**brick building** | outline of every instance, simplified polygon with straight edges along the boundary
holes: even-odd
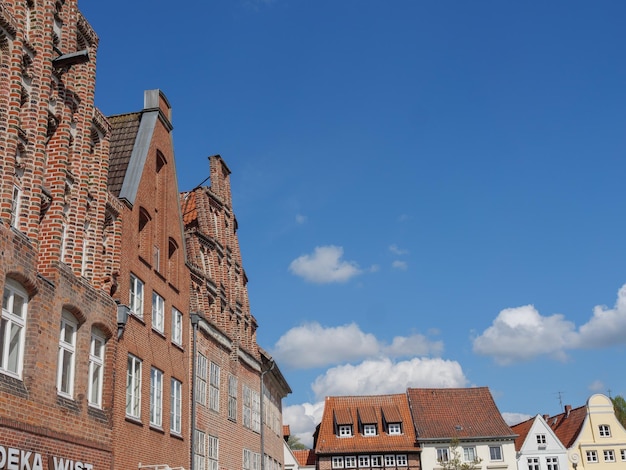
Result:
[[[143,111],[108,117],[112,127],[110,150],[109,190],[121,202],[122,238],[121,255],[124,260],[114,274],[118,285],[113,297],[119,301],[121,310],[126,304],[130,314],[120,320],[127,320],[119,341],[115,366],[119,379],[115,390],[114,437],[114,467],[127,469],[160,466],[190,468],[188,351],[189,309],[189,271],[185,265],[185,252],[172,139],[171,108],[164,94],[157,90],[145,91]]]
[[[249,470],[275,470],[283,467],[282,400],[291,391],[275,362],[256,342],[257,321],[250,311],[246,285],[247,279],[243,266],[236,232],[238,225],[233,212],[230,182],[230,171],[223,159],[217,155],[210,158],[210,187],[198,187],[182,195],[188,263],[191,270],[191,310],[197,313],[192,317],[193,329],[192,348],[196,353],[192,371],[195,393],[193,414],[195,418],[193,451],[194,457],[194,470],[240,469]]]
[[[38,469],[66,466],[78,470],[111,468],[112,456],[113,367],[116,305],[109,294],[110,286],[106,274],[112,270],[110,251],[116,247],[115,226],[107,194],[108,148],[109,124],[94,106],[95,56],[99,39],[78,10],[75,0],[0,1],[0,284],[3,294],[0,329],[0,467]]]

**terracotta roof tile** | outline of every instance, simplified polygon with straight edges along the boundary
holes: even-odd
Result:
[[[579,434],[587,414],[586,406],[582,406],[548,418],[547,422],[558,438],[566,448],[570,448],[573,444]]]
[[[334,411],[334,420],[337,425],[348,425],[353,424],[354,420],[350,408],[345,409],[337,408]]]
[[[516,451],[520,451],[533,424],[536,418],[536,416],[510,427],[515,434],[518,434],[518,436],[515,440],[515,447]]]
[[[384,419],[387,423],[397,423],[402,421],[401,415],[399,409],[394,405],[383,405],[381,408]]]
[[[417,440],[442,438],[513,437],[514,433],[503,419],[487,387],[477,387],[475,388],[415,389],[408,389],[407,391],[417,435]]]
[[[377,418],[376,413],[374,408],[370,406],[361,407],[357,408],[358,417],[361,424],[377,424]]]
[[[288,425],[284,425],[282,426],[283,432],[283,437],[289,437],[290,435],[290,426]]]
[[[356,452],[415,452],[420,451],[415,442],[415,435],[406,394],[398,394],[394,395],[356,396],[327,397],[322,420],[318,428],[315,451],[318,455],[325,454]],[[397,410],[398,418],[401,425],[402,434],[397,435],[388,435],[384,426],[382,408],[389,407]],[[359,414],[375,413],[375,423],[360,423],[363,424],[377,424],[377,436],[364,436],[359,425]],[[352,437],[341,437],[337,436],[335,417],[340,416],[341,424],[351,424],[353,432]],[[349,416],[351,421],[346,423]]]
[[[181,199],[183,223],[186,226],[194,221],[198,218],[196,202],[196,195],[195,191],[192,191],[181,194]]]
[[[316,456],[314,451],[310,449],[304,450],[292,450],[292,452],[297,461],[300,466],[314,466],[316,463]]]
[[[110,141],[110,149],[108,183],[108,188],[115,196],[119,196],[135,142],[141,119],[141,112],[111,116],[107,118],[111,124],[112,130]]]

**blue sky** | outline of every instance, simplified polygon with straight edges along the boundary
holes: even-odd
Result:
[[[107,115],[140,110],[145,89],[162,88],[173,106],[174,137],[180,190],[191,189],[208,175],[208,155],[221,154],[231,168],[234,205],[253,314],[259,322],[258,342],[275,356],[294,393],[284,401],[285,422],[308,444],[325,395],[401,393],[408,387],[489,386],[501,411],[511,423],[521,416],[561,412],[561,403],[580,407],[593,392],[626,395],[626,238],[624,177],[626,169],[626,31],[623,26],[626,10],[624,1],[487,1],[223,0],[174,3],[157,0],[81,1],[79,6],[100,37],[96,97],[97,106]]]

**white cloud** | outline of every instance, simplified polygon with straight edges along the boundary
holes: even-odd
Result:
[[[514,412],[502,412],[502,416],[505,422],[510,426],[526,421],[533,416],[527,414]]]
[[[297,214],[295,218],[297,224],[301,225],[307,222],[307,216],[301,214]]]
[[[495,319],[490,327],[473,340],[473,351],[479,354],[493,357],[496,362],[503,365],[533,359],[539,356],[547,356],[560,360],[567,359],[567,350],[599,348],[626,343],[626,284],[619,289],[615,306],[610,309],[605,306],[595,306],[591,319],[577,329],[574,323],[567,320],[561,313],[543,317],[532,305],[502,310]]]
[[[396,269],[403,270],[407,270],[408,268],[408,263],[404,261],[396,260],[392,262],[392,267]]]
[[[389,251],[397,255],[405,255],[409,253],[409,251],[404,249],[399,248],[396,244],[393,244],[389,246]]]
[[[297,436],[302,444],[306,445],[307,447],[312,448],[313,442],[313,435],[316,425],[321,422],[324,408],[324,400],[313,404],[307,403],[287,406],[283,408],[283,423],[289,425],[291,434]]]
[[[425,336],[417,334],[406,337],[399,336],[394,338],[390,345],[378,340],[373,334],[363,332],[355,323],[334,327],[324,327],[315,321],[291,329],[281,336],[275,345],[272,354],[282,366],[289,368],[311,368],[381,356],[402,357],[409,357],[417,355],[440,354],[443,350],[443,344],[440,340],[432,342]],[[310,353],[315,350],[315,354]]]
[[[589,390],[594,393],[601,392],[605,390],[605,385],[602,381],[598,380],[593,381],[588,387]]]
[[[367,360],[357,365],[342,365],[329,369],[322,375],[317,377],[312,386],[315,395],[319,400],[326,396],[347,395],[370,395],[400,393],[404,393],[408,387],[463,387],[469,384],[458,362],[436,358],[415,358],[406,361],[394,362],[388,358],[372,360]]]
[[[301,277],[310,282],[319,283],[345,282],[357,275],[361,274],[361,270],[355,262],[342,260],[343,252],[343,248],[331,245],[327,246],[316,247],[313,254],[306,254],[297,258],[290,263],[289,270],[294,274]]]

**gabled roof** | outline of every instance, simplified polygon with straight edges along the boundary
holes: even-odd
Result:
[[[354,452],[377,452],[394,451],[407,452],[420,450],[415,443],[415,435],[406,394],[394,395],[356,396],[326,397],[323,417],[318,429],[315,441],[315,450],[318,455],[323,454]],[[401,435],[388,435],[383,418],[383,408],[391,410],[395,413],[395,419],[389,422],[401,424]],[[338,437],[337,425],[352,425],[352,437]],[[362,431],[362,424],[376,424],[377,432],[376,436],[363,436]],[[366,416],[366,422],[359,423],[359,416]]]
[[[315,466],[316,462],[316,457],[314,451],[310,449],[303,450],[291,450],[298,463],[299,467],[308,466]]]
[[[290,435],[290,426],[288,425],[284,425],[282,426],[283,432],[283,436],[284,438],[288,438]]]
[[[561,442],[566,448],[570,448],[574,443],[579,434],[587,415],[587,409],[585,405],[574,409],[572,409],[568,406],[563,413],[548,418],[547,423]]]
[[[139,128],[141,117],[141,112],[123,114],[108,117],[112,130],[110,141],[108,184],[108,188],[117,198],[119,196],[129,163]]]
[[[515,440],[515,447],[516,451],[520,451],[533,424],[535,422],[536,416],[517,424],[511,427],[512,431],[519,435]]]
[[[487,387],[477,387],[475,388],[414,389],[409,388],[407,392],[417,436],[417,441],[457,438],[481,438],[488,437],[513,439],[514,433],[502,417]]]

